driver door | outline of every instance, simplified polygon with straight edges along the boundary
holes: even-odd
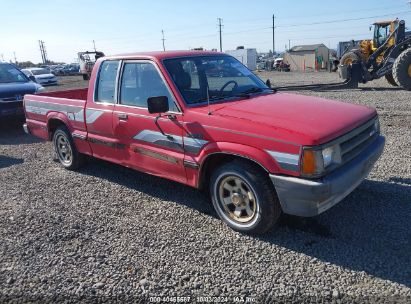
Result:
[[[147,60],[123,61],[123,63],[119,86],[118,102],[115,106],[113,116],[113,129],[115,137],[121,142],[122,148],[119,152],[122,156],[122,163],[126,166],[134,168],[138,170],[181,182],[186,182],[186,176],[183,164],[184,157],[182,116],[177,106],[173,96],[155,63]],[[147,107],[147,98],[157,96],[168,96],[170,111],[158,119],[158,124],[154,123],[158,114],[149,114]]]

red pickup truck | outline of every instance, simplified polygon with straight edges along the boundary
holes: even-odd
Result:
[[[96,62],[91,76],[89,88],[24,96],[24,107],[27,119],[23,129],[28,133],[53,142],[56,154],[62,166],[72,170],[82,165],[86,156],[95,157],[201,189],[208,189],[216,212],[223,221],[235,230],[250,233],[264,233],[277,222],[282,212],[300,216],[314,216],[332,207],[355,189],[368,174],[383,151],[385,140],[380,134],[379,121],[376,111],[368,107],[311,97],[276,92],[234,58],[223,53],[195,51],[171,51],[102,57]]]

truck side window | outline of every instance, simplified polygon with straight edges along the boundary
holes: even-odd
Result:
[[[97,89],[96,92],[95,101],[100,102],[115,103],[115,90],[117,73],[119,66],[119,61],[104,61],[101,65],[98,77]]]
[[[170,111],[177,111],[173,97],[155,66],[150,63],[144,62],[138,63],[134,62],[132,63],[125,63],[124,65],[120,89],[120,99],[119,103],[124,105],[147,108],[147,100],[149,97],[162,96],[168,96]]]

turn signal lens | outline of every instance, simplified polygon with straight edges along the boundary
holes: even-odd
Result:
[[[319,150],[304,149],[302,160],[302,174],[305,175],[310,176],[314,176],[322,174],[324,170],[324,163],[323,159],[322,152],[323,151]]]
[[[316,162],[315,151],[311,150],[304,150],[304,152],[302,160],[302,173],[308,175],[314,174],[316,171]]]

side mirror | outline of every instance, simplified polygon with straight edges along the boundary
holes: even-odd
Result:
[[[271,83],[270,79],[267,79],[265,83],[267,86],[267,87],[271,88]]]
[[[164,113],[168,111],[169,109],[168,97],[166,96],[158,96],[156,97],[151,97],[147,99],[148,110],[150,114],[159,113]]]
[[[37,82],[35,77],[33,75],[29,75],[28,77],[31,81],[36,82]]]

